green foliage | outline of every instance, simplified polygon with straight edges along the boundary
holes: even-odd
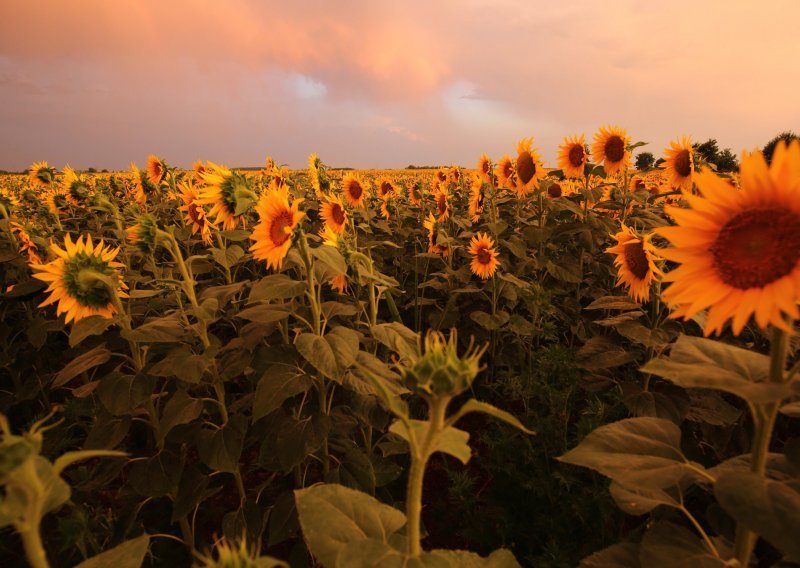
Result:
[[[655,162],[655,156],[650,152],[641,152],[637,154],[635,162],[635,168],[640,171],[652,168]]]
[[[783,142],[788,145],[793,141],[799,138],[797,134],[790,130],[789,131],[785,131],[777,135],[768,142],[763,148],[762,152],[768,164],[771,164],[773,155],[776,147],[778,143]]]

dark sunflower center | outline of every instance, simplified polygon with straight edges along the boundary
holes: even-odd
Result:
[[[393,189],[392,185],[388,182],[383,182],[380,187],[382,197],[392,192],[394,190]]]
[[[677,173],[682,177],[688,177],[692,172],[690,150],[684,149],[677,154],[674,161],[674,167]]]
[[[442,182],[446,181],[447,178],[445,172],[441,171],[440,171],[438,172],[437,173],[438,179],[441,183]]]
[[[489,172],[489,161],[487,160],[488,161],[483,161],[481,165],[481,169],[483,174],[488,174]]]
[[[342,225],[345,221],[345,214],[342,208],[338,203],[334,203],[331,209],[331,214],[335,223],[338,225]]]
[[[202,224],[202,220],[200,210],[195,203],[190,203],[187,209],[187,213],[189,218],[193,223]]]
[[[710,250],[714,260],[714,265],[723,281],[732,287],[740,289],[761,288],[785,276],[794,270],[800,260],[800,215],[791,211],[774,208],[763,208],[740,213],[723,226]]]
[[[636,178],[634,186],[635,190],[638,190],[645,189],[645,184],[643,180],[639,178]]]
[[[270,238],[275,245],[279,246],[285,243],[289,239],[291,232],[286,230],[292,223],[292,216],[288,211],[284,211],[274,218],[270,226]]]
[[[642,280],[647,276],[649,269],[649,264],[647,256],[644,250],[644,246],[642,242],[626,243],[624,250],[624,257],[627,268],[637,279]]]
[[[623,140],[621,137],[614,135],[609,138],[605,145],[604,150],[605,156],[607,160],[613,163],[619,162],[623,159],[625,151],[625,145]]]
[[[520,180],[523,184],[527,184],[532,180],[536,173],[536,166],[530,152],[524,152],[520,154],[519,153],[516,164],[516,169]]]
[[[68,294],[84,307],[101,308],[109,305],[111,300],[108,290],[102,282],[93,279],[81,278],[81,272],[96,272],[108,276],[112,276],[116,273],[109,267],[108,263],[97,257],[82,252],[77,254],[72,258],[66,261],[63,282]]]
[[[552,183],[548,189],[548,194],[550,198],[557,198],[562,196],[562,189],[559,183]]]
[[[363,189],[360,184],[356,181],[351,181],[348,190],[353,200],[357,200],[360,199],[363,193]]]
[[[491,262],[492,256],[489,250],[485,247],[481,247],[478,251],[476,255],[478,262],[484,265],[488,265]]]
[[[585,152],[584,148],[580,145],[575,144],[571,147],[569,151],[568,157],[570,165],[577,168],[584,165]]]
[[[440,215],[444,213],[447,209],[447,200],[446,196],[443,193],[438,196],[437,201],[437,205],[438,211]]]

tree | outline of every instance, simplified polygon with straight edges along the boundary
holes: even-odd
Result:
[[[696,153],[705,161],[711,163],[715,163],[719,153],[718,142],[714,139],[710,139],[701,144],[695,144]]]
[[[800,137],[792,131],[785,131],[777,135],[764,146],[763,151],[764,156],[768,164],[771,164],[772,157],[776,146],[780,141],[784,141],[787,145],[794,140],[800,139]]]
[[[737,158],[730,148],[725,148],[718,156],[715,163],[719,172],[729,172],[736,171],[739,166]]]
[[[707,163],[712,164],[716,167],[717,171],[724,172],[735,171],[738,167],[738,161],[735,155],[729,147],[721,151],[720,150],[716,139],[709,139],[701,144],[694,144],[693,148],[696,156]]]
[[[635,166],[637,170],[645,170],[653,167],[655,160],[654,155],[650,152],[641,152],[636,156]]]

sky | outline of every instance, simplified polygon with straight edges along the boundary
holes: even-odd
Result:
[[[0,169],[20,170],[41,159],[57,167],[125,169],[132,160],[142,166],[151,152],[175,166],[189,167],[197,158],[234,166],[261,166],[267,154],[290,167],[304,167],[312,151],[332,167],[379,168],[455,164],[472,167],[483,152],[496,159],[514,152],[517,140],[531,136],[547,165],[553,167],[557,148],[566,135],[585,133],[588,142],[601,125],[617,124],[659,158],[670,141],[686,134],[698,141],[714,138],[737,154],[762,146],[781,130],[800,130],[800,1],[764,0],[758,3],[715,0],[541,2],[532,0],[281,1],[229,0],[0,0]]]

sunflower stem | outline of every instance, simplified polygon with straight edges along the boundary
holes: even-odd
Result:
[[[751,472],[763,477],[766,469],[769,447],[780,403],[780,401],[756,405],[756,412],[753,416],[755,428],[755,438],[751,456]],[[774,383],[782,383],[784,379],[784,372],[787,354],[788,333],[774,326],[771,331],[770,362],[769,382]],[[758,538],[757,534],[741,524],[737,524],[734,552],[741,566],[747,566]]]
[[[35,526],[25,530],[19,531],[23,544],[27,559],[32,568],[49,568],[49,564],[45,553],[38,526]]]

